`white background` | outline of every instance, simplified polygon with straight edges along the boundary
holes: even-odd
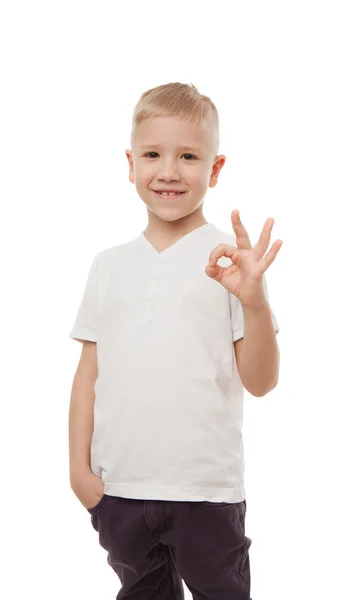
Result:
[[[254,244],[267,217],[276,219],[271,240],[283,239],[283,247],[266,273],[272,307],[280,325],[281,370],[278,388],[262,399],[245,394],[245,440],[247,504],[246,533],[251,539],[251,594],[254,600],[357,599],[357,368],[357,131],[357,19],[355,2],[306,1],[198,2],[42,1],[20,2],[5,0],[0,8],[1,118],[2,402],[1,437],[2,473],[2,596],[8,600],[21,598],[87,600],[115,598],[121,586],[98,541],[88,513],[70,489],[68,461],[68,415],[71,385],[82,345],[68,338],[95,252],[130,240],[146,227],[146,208],[128,179],[128,166],[124,151],[129,145],[132,111],[143,90],[173,81],[193,84],[216,103],[221,119],[221,152],[228,157],[216,187],[208,190],[203,212],[207,220],[231,232],[230,212],[237,207]]]

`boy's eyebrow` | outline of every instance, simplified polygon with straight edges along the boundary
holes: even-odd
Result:
[[[140,146],[140,150],[152,148],[162,148],[163,146],[159,144],[145,144]],[[200,150],[201,149],[192,147],[190,145],[184,146],[186,145],[179,147],[178,150],[181,150],[186,149],[195,152],[200,153]]]

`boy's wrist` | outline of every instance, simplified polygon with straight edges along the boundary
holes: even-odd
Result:
[[[265,297],[256,304],[254,305],[246,305],[241,303],[242,305],[243,313],[250,314],[254,314],[258,312],[264,312],[270,310],[270,305],[265,295]]]

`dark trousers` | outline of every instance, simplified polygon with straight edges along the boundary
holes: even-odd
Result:
[[[115,600],[184,600],[183,579],[195,600],[250,600],[250,574],[249,551],[252,540],[245,536],[246,500],[236,503],[200,501],[170,501],[131,499],[104,494],[96,506],[88,510],[94,529],[98,532],[99,544],[108,552],[107,561],[117,574],[122,585]]]

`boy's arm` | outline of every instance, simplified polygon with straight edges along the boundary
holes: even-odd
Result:
[[[240,378],[245,388],[253,395],[257,397],[262,397],[275,388],[278,382],[279,372],[280,354],[273,325],[270,307],[268,302],[260,309],[253,309],[243,308],[245,328],[244,333],[244,337],[234,342],[237,365]]]
[[[70,404],[69,415],[69,451],[70,477],[71,485],[82,472],[91,471],[90,456],[90,451],[94,420],[94,402],[95,398],[94,387],[98,376],[97,355],[97,343],[89,341],[83,341],[83,346],[80,360],[73,381]]]

